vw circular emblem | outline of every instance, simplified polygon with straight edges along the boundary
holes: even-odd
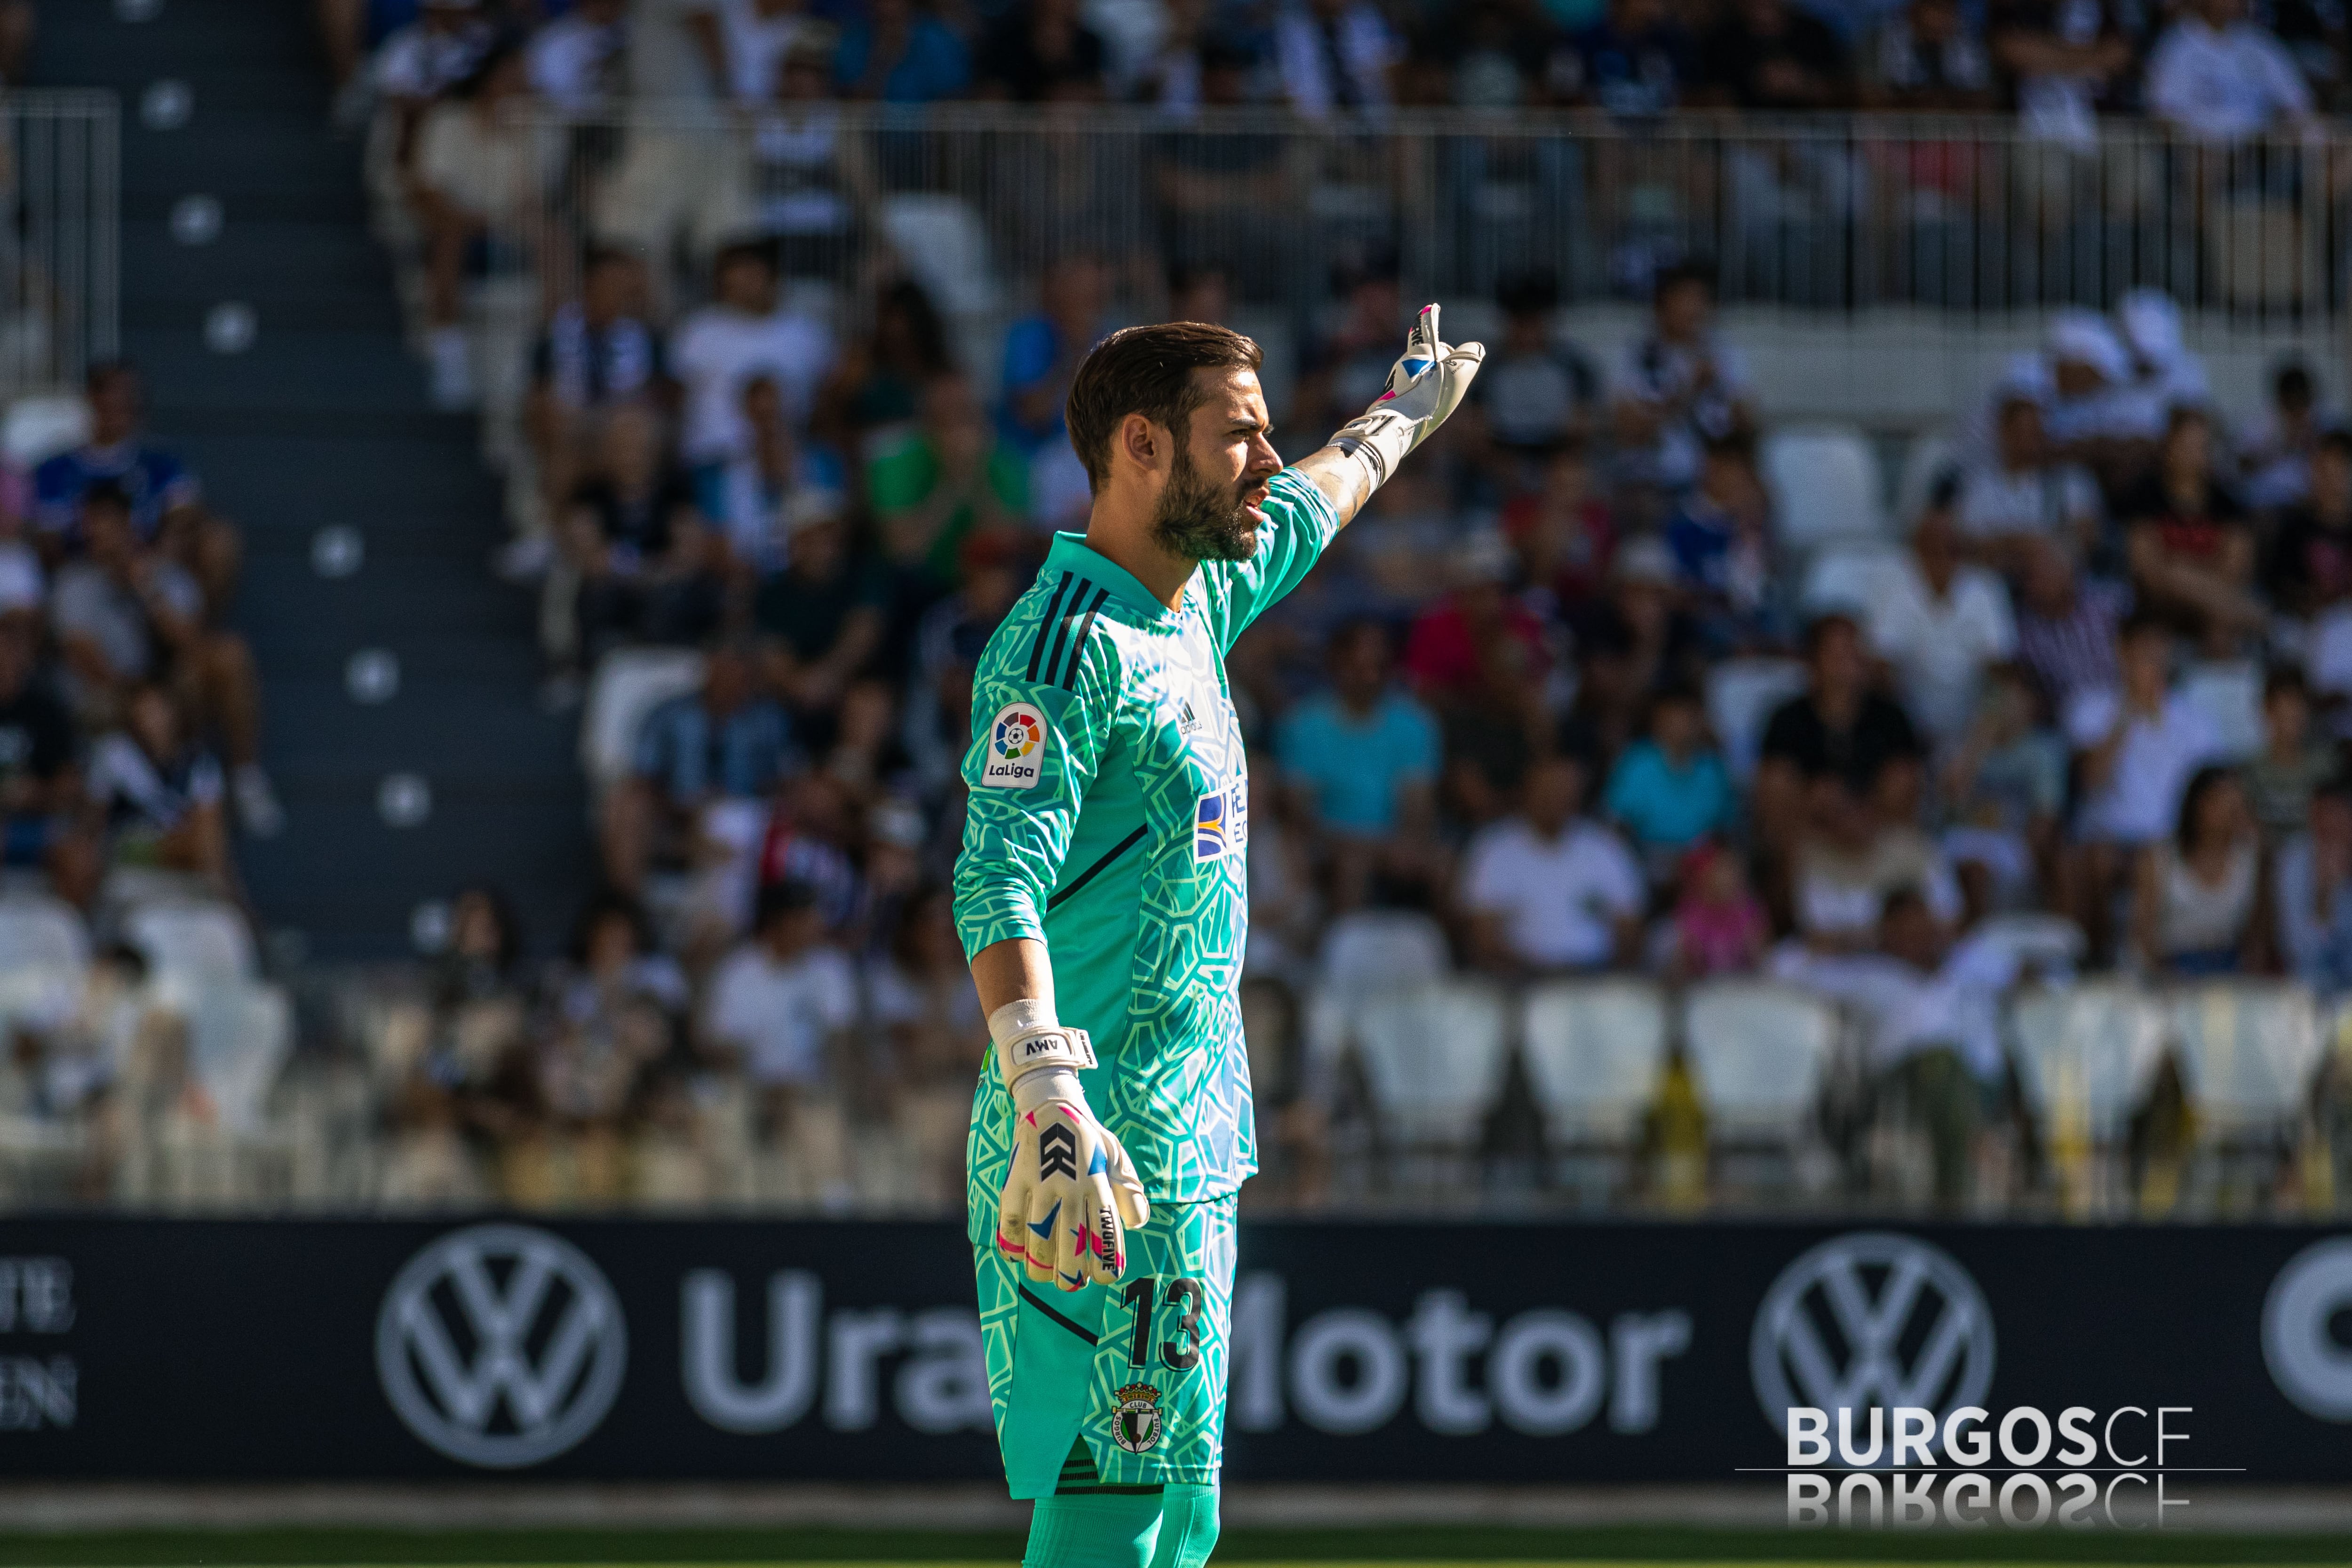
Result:
[[[380,1381],[395,1411],[415,1436],[451,1459],[506,1470],[537,1464],[569,1450],[596,1428],[618,1394],[626,1364],[626,1332],[618,1300],[604,1276],[583,1252],[556,1236],[525,1226],[493,1224],[469,1227],[440,1237],[412,1258],[394,1280],[379,1311],[375,1348]]]
[[[1865,1444],[1869,1406],[1910,1406],[1936,1411],[1939,1423],[1953,1408],[1981,1404],[1990,1387],[1995,1359],[1994,1326],[1990,1308],[1971,1276],[1945,1251],[1918,1239],[1893,1233],[1862,1232],[1834,1237],[1799,1256],[1772,1283],[1757,1312],[1751,1337],[1751,1377],[1765,1415],[1777,1432],[1784,1432],[1790,1408],[1855,1409],[1854,1439]]]

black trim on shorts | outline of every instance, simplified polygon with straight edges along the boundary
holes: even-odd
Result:
[[[1082,1327],[1055,1309],[1031,1290],[1025,1282],[1017,1286],[1019,1297],[1058,1324],[1081,1339],[1090,1346],[1098,1345],[1098,1337]]]
[[[1055,1496],[1100,1494],[1142,1496],[1164,1496],[1165,1484],[1094,1484],[1090,1485],[1057,1485]]]
[[[1079,891],[1099,874],[1143,838],[1149,831],[1149,823],[1139,826],[1118,844],[1108,851],[1068,886],[1049,897],[1045,907],[1049,912]]]

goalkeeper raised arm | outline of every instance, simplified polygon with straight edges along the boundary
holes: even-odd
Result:
[[[1125,329],[1098,342],[1077,369],[1066,408],[1069,435],[1094,493],[1087,532],[1056,534],[1041,574],[990,639],[975,678],[968,821],[955,879],[955,914],[995,1046],[976,1095],[969,1147],[970,1220],[994,1415],[1012,1497],[1036,1500],[1028,1563],[1197,1565],[1215,1540],[1237,1189],[1256,1162],[1238,989],[1246,929],[1247,777],[1223,656],[1252,621],[1295,586],[1366,499],[1463,399],[1485,351],[1443,343],[1434,305],[1423,311],[1378,403],[1311,456],[1286,468],[1272,445],[1255,342],[1222,327],[1185,322]]]

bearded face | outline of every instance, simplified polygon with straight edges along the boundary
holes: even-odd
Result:
[[[1220,485],[1199,471],[1184,445],[1176,446],[1168,481],[1158,500],[1152,523],[1153,540],[1171,553],[1194,561],[1246,561],[1255,556],[1258,538],[1247,497],[1264,487],[1263,478]]]

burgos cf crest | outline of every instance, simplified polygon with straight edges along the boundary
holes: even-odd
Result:
[[[1028,702],[1013,702],[999,710],[984,736],[981,784],[991,788],[1024,789],[1034,787],[1041,778],[1044,757],[1051,737],[1049,723],[1040,710]]]
[[[1141,1454],[1157,1447],[1162,1433],[1160,1390],[1151,1385],[1139,1383],[1120,1387],[1115,1391],[1116,1405],[1112,1426],[1113,1439],[1126,1451]]]

